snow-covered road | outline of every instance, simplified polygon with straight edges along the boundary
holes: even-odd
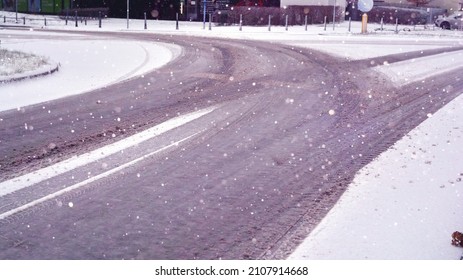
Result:
[[[461,95],[435,114],[428,114],[429,118],[392,147],[360,171],[339,202],[326,217],[290,257],[292,259],[458,259],[462,249],[450,246],[450,236],[453,231],[463,231],[462,217],[463,213],[463,167],[461,160],[463,153],[463,99]],[[162,61],[159,66],[175,57],[171,48],[153,44],[127,46],[123,41],[106,45],[104,40],[51,40],[45,43],[41,40],[7,39],[6,43],[23,50],[42,49],[61,48],[79,56],[50,51],[41,53],[64,65],[59,74],[68,75],[69,82],[56,84],[61,88],[70,85],[75,89],[74,94],[128,77],[129,73],[139,75],[144,71],[150,71],[151,63],[147,69],[146,59],[156,57]],[[300,31],[288,32],[264,33],[262,29],[246,27],[243,32],[231,31],[231,27],[217,28],[205,35],[232,38],[269,40],[292,45],[318,49],[350,60],[373,59],[389,54],[463,45],[462,38],[458,32],[453,38],[450,32],[441,38],[442,31],[435,31],[436,36],[418,35],[414,37],[387,36],[388,44],[377,47],[385,36],[381,36],[376,42],[372,35],[357,37],[339,31],[346,26],[340,26],[333,36],[319,36],[319,29],[312,28],[310,39],[318,41],[314,43],[303,42]],[[442,74],[450,64],[453,70],[461,68],[461,51],[396,63],[379,62],[381,70],[393,80],[400,77],[407,82],[419,81],[420,77],[431,78],[433,74]],[[0,91],[10,93],[3,104],[11,103],[2,110],[28,105],[16,102],[23,86],[27,93],[32,87],[45,88],[47,93],[52,83],[46,82],[48,89],[38,81],[30,81],[15,85],[0,86]],[[102,58],[103,67],[95,72],[83,71],[81,67],[75,67],[77,72],[67,71],[64,66],[78,64],[81,55],[84,62]],[[194,23],[191,27],[182,26],[182,32],[200,36],[206,32],[199,29]],[[112,73],[116,65],[124,65],[124,72],[117,72],[107,80],[101,80],[102,73]],[[91,76],[81,78],[90,81],[85,87],[82,81],[76,82],[75,78],[84,72]],[[158,32],[173,33],[166,24],[160,23]],[[140,59],[130,59],[119,55],[121,51],[128,53]],[[34,100],[26,96],[19,99],[28,99],[35,103],[45,99]],[[119,23],[113,26],[113,30],[122,29]],[[52,79],[58,75],[52,76],[43,79]],[[359,42],[359,38],[370,43]],[[62,82],[66,77],[58,77]],[[39,83],[31,86],[30,82]],[[228,30],[223,32],[214,30]]]

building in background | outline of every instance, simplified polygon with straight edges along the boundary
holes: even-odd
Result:
[[[447,9],[449,13],[463,9],[462,8],[462,0],[432,0],[427,4],[422,7],[435,7]],[[413,5],[413,2],[412,2],[405,0],[384,0],[386,1],[381,1],[390,4],[409,5]]]
[[[377,22],[383,21],[386,23],[395,23],[396,19],[402,24],[432,24],[438,15],[449,14],[455,11],[462,10],[463,0],[374,0],[374,8],[368,13],[370,21]],[[281,7],[294,10],[298,8],[308,12],[308,18],[319,17],[323,15],[327,17],[328,21],[332,21],[332,12],[330,17],[330,8],[331,12],[336,5],[336,20],[349,19],[356,20],[360,20],[362,13],[358,9],[358,0],[281,0]]]
[[[345,0],[281,0],[280,6],[284,8],[287,7],[285,8],[292,6],[304,6],[309,7],[309,12],[311,6],[314,10],[317,7],[335,7],[333,6],[339,7],[340,10],[345,10],[347,1]]]
[[[205,0],[130,0],[130,18],[143,18],[145,13],[152,19],[174,20],[176,17],[177,12],[181,20],[203,20],[204,9],[206,12],[206,16],[218,10],[228,10],[234,7],[246,7],[269,8],[281,7],[295,14],[306,14],[311,15],[316,13],[319,17],[323,15],[332,18],[332,13],[333,7],[336,7],[336,16],[342,18],[346,12],[352,14],[357,12],[357,0]],[[123,0],[0,0],[0,9],[10,11],[16,11],[16,4],[19,12],[24,12],[50,14],[61,14],[68,10],[77,9],[96,9],[105,8],[108,16],[122,18],[126,17],[127,7],[127,1]],[[446,8],[448,13],[462,9],[463,4],[463,0],[432,0],[422,8],[433,7]],[[402,6],[413,6],[413,0],[375,0],[375,6],[389,6],[393,5]]]
[[[16,11],[16,1],[17,1],[17,6],[18,12],[40,13],[51,14],[57,14],[71,7],[73,1],[72,0],[0,0],[1,3],[0,6],[3,10],[10,11]]]

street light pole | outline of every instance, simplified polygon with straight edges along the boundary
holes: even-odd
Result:
[[[208,0],[204,0],[203,3],[203,29],[205,29],[206,21],[206,6],[207,2],[206,1]]]
[[[16,19],[16,23],[18,23],[18,0],[15,0],[15,7]]]
[[[127,0],[127,29],[129,29],[129,4],[130,0]]]

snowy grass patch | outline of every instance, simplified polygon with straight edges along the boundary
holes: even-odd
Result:
[[[31,54],[18,51],[12,51],[4,49],[0,49],[0,76],[9,76],[14,75],[36,70],[37,69],[48,64],[48,59],[38,56]]]

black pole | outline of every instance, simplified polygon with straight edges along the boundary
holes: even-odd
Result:
[[[268,20],[268,31],[271,31],[271,15],[269,15]]]
[[[147,28],[147,16],[145,11],[144,13],[144,27],[145,31]]]
[[[212,13],[209,13],[209,30],[213,29],[212,28]]]
[[[239,31],[242,31],[243,17],[242,13],[241,15],[240,13],[239,29]]]
[[[176,30],[179,30],[179,16],[177,12],[176,15]]]
[[[103,27],[102,26],[102,14],[100,10],[99,12],[99,28]]]
[[[77,14],[78,14],[76,10],[75,13],[75,27],[78,27],[78,19]]]

